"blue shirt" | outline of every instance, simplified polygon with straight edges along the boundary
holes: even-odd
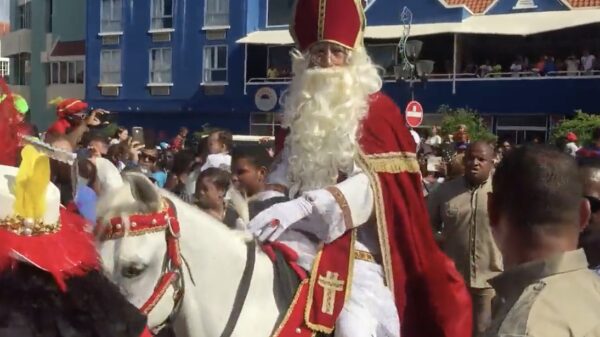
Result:
[[[77,190],[75,198],[75,203],[81,216],[82,216],[92,224],[95,224],[97,219],[96,216],[96,209],[97,195],[93,189],[86,185],[80,185]]]
[[[158,187],[163,188],[166,183],[167,179],[167,173],[161,170],[162,171],[157,171],[151,174],[151,177],[155,180]]]

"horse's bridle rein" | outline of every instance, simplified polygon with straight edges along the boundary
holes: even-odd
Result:
[[[126,236],[140,236],[151,233],[165,232],[167,248],[161,276],[156,284],[153,292],[140,309],[143,314],[148,315],[155,307],[165,294],[169,287],[173,287],[173,297],[174,303],[173,308],[168,318],[158,326],[152,329],[155,334],[167,325],[172,322],[179,310],[184,296],[184,289],[182,265],[182,258],[179,247],[180,227],[175,208],[171,201],[163,198],[162,203],[163,207],[161,211],[155,213],[143,214],[134,214],[128,216],[128,227],[124,222],[124,218],[120,217],[111,218],[100,237],[100,241],[106,241],[120,239]]]

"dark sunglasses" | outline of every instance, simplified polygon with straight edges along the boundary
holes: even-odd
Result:
[[[155,162],[157,161],[157,157],[149,155],[143,154],[144,153],[140,154],[140,159],[143,160],[150,162]]]
[[[600,199],[590,196],[585,196],[585,198],[589,201],[591,208],[591,212],[594,213],[600,211]]]

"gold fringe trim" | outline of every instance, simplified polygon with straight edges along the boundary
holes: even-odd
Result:
[[[290,306],[289,306],[287,311],[284,317],[280,323],[276,331],[273,333],[272,337],[279,337],[280,332],[288,321],[295,307],[298,300],[303,286],[305,286],[308,282],[308,278],[302,281],[298,287],[295,294]]]
[[[401,152],[392,152],[383,154],[367,155],[362,154],[358,157],[364,157],[365,164],[373,171],[377,173],[390,173],[394,174],[401,173],[420,173],[420,169],[416,154],[415,153]]]

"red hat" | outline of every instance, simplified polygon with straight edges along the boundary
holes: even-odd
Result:
[[[566,135],[566,139],[570,142],[575,142],[577,141],[577,137],[575,133],[571,132],[568,132]]]
[[[295,8],[290,27],[290,33],[294,39],[297,46],[302,52],[306,51],[314,44],[318,42],[329,42],[336,43],[349,49],[353,49],[363,45],[363,33],[366,22],[363,6],[361,0],[296,0]]]
[[[59,118],[62,118],[71,115],[79,113],[84,111],[88,108],[88,104],[81,100],[73,98],[66,99],[58,99],[51,102],[57,103],[57,114]]]
[[[5,142],[0,152],[0,272],[10,269],[18,262],[26,262],[51,274],[61,289],[66,290],[65,280],[70,277],[82,275],[93,269],[99,269],[99,259],[96,251],[93,237],[85,229],[87,225],[84,219],[60,206],[60,190],[50,182],[50,169],[49,154],[53,155],[53,159],[68,162],[74,161],[75,155],[52,147],[33,138],[22,138],[18,133],[17,123],[15,117],[18,113],[11,102],[13,97],[4,81],[0,77],[0,94],[5,93],[8,97],[0,106],[0,139]],[[21,163],[19,168],[14,167],[20,142],[27,144],[21,153]]]

